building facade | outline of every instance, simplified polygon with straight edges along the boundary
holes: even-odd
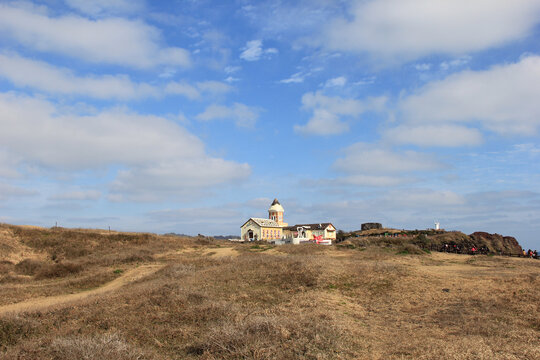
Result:
[[[336,240],[336,228],[330,223],[300,224],[289,226],[284,220],[284,209],[276,198],[268,210],[268,218],[249,218],[241,227],[241,239],[244,241],[252,241],[285,242],[297,243],[310,241],[319,243],[321,241],[330,242]]]

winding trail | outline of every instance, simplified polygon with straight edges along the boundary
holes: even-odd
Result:
[[[165,264],[150,264],[148,265],[142,265],[136,268],[129,270],[116,279],[97,288],[90,290],[72,294],[65,294],[47,297],[36,298],[16,303],[0,306],[0,316],[7,314],[14,314],[38,311],[50,308],[56,308],[89,298],[95,296],[104,294],[118,289],[128,284],[152,274],[165,266]],[[232,248],[210,248],[205,250],[200,254],[218,258],[230,256],[237,256],[238,252]],[[174,259],[174,255],[178,255],[189,251],[183,250],[178,252],[161,254],[160,258],[169,258]]]
[[[123,275],[108,283],[95,289],[72,294],[66,294],[32,299],[17,303],[0,306],[0,315],[21,313],[26,312],[30,312],[42,310],[60,305],[64,305],[89,298],[96,295],[101,295],[111,291],[119,289],[123,286],[150,275],[154,273],[166,265],[143,265],[127,271]]]

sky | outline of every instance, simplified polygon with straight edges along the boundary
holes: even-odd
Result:
[[[241,225],[250,217],[266,217],[272,199],[279,198],[289,224],[331,222],[339,229],[356,230],[365,222],[380,222],[388,228],[431,229],[438,220],[442,228],[470,233],[480,231],[515,236],[524,248],[540,248],[540,0],[300,0],[296,1],[206,0],[158,1],[132,0],[46,0],[38,1],[0,1],[0,223],[108,229],[210,235],[239,234]]]

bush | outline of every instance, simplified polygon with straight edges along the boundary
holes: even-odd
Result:
[[[62,262],[64,263],[59,263],[47,266],[41,269],[36,275],[37,279],[49,278],[62,277],[80,272],[82,270],[82,266],[78,264],[66,262]]]
[[[398,250],[397,254],[406,255],[406,254],[417,255],[423,255],[427,253],[424,251],[416,245],[412,244],[402,244],[398,249]]]
[[[19,274],[32,276],[38,273],[48,266],[47,265],[47,264],[43,262],[36,260],[29,259],[25,259],[15,265],[15,271]]]
[[[415,239],[414,243],[418,246],[422,248],[426,248],[430,245],[430,241],[425,234],[419,234]]]

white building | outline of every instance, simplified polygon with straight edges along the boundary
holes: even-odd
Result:
[[[289,226],[284,221],[284,210],[278,200],[274,199],[268,211],[268,218],[249,218],[241,227],[241,239],[244,241],[255,241],[262,240],[272,242],[279,242],[283,240],[295,243],[302,241],[313,241],[327,244],[336,239],[336,228],[330,223],[300,224]]]

